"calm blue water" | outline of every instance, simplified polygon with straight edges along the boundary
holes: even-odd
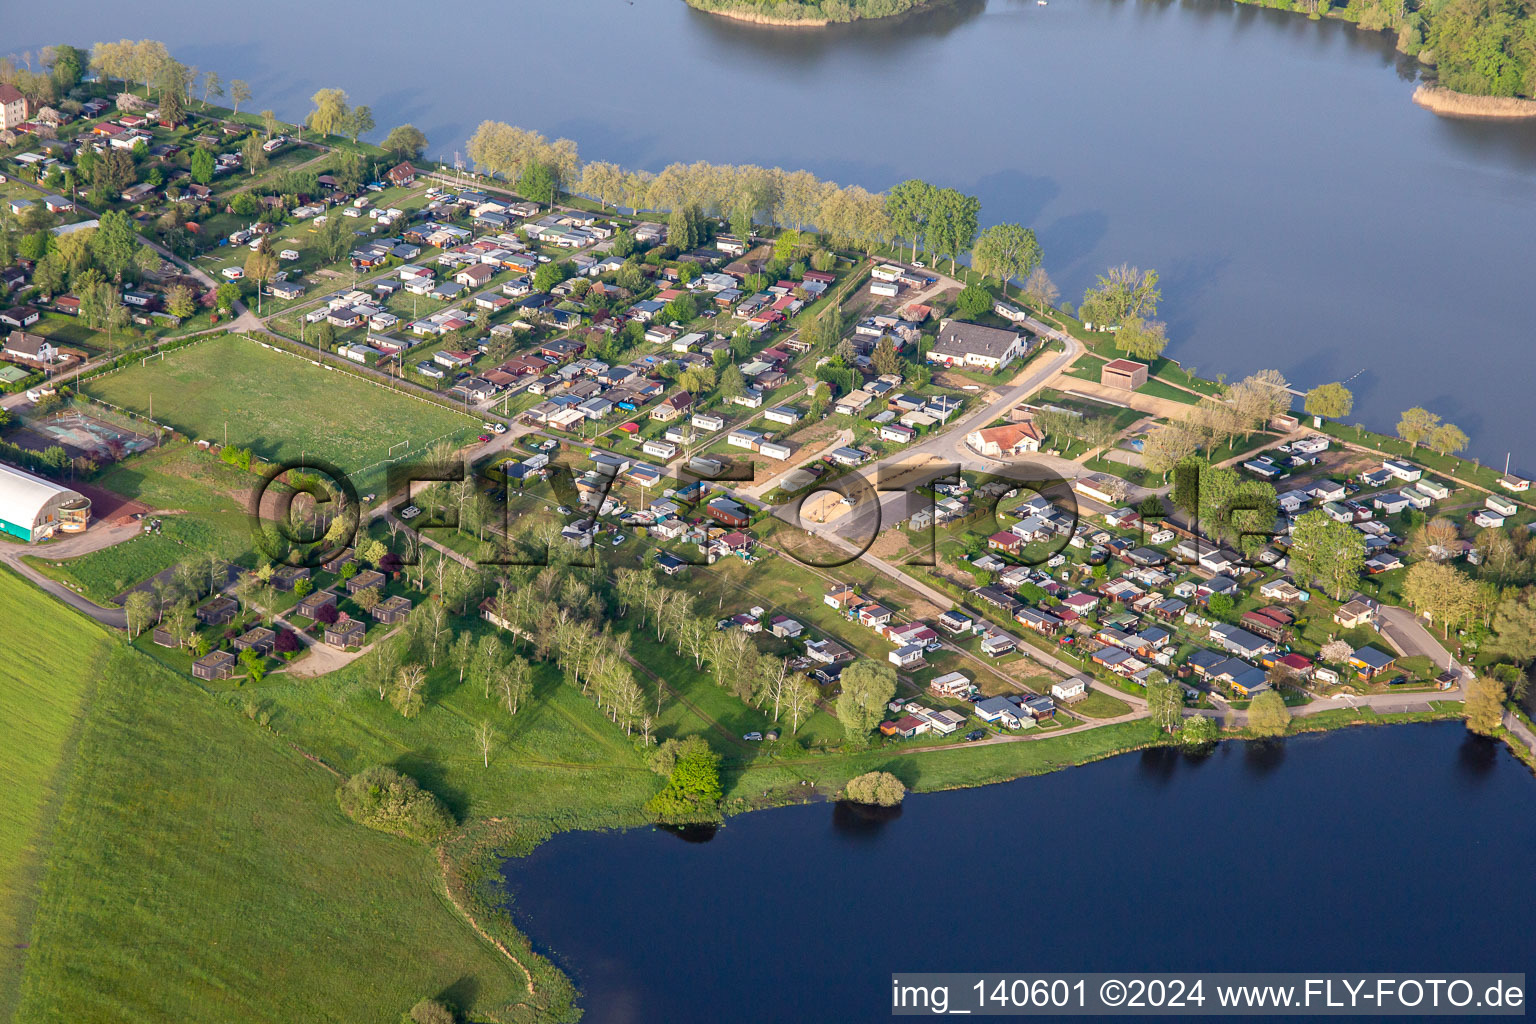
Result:
[[[1289,740],[1281,747],[1224,743],[1208,760],[1158,750],[993,787],[909,797],[897,819],[878,823],[825,803],[734,818],[707,843],[689,843],[663,831],[562,834],[505,869],[519,923],[575,977],[594,1024],[739,1020],[778,1022],[884,1020],[892,971],[1355,970],[1527,970],[1536,952],[1527,917],[1536,895],[1528,858],[1536,845],[1536,779],[1501,747],[1469,736],[1459,723],[1356,730]]]
[[[1303,387],[1356,374],[1357,420],[1391,430],[1401,409],[1422,403],[1466,428],[1478,455],[1536,473],[1536,446],[1530,445],[1528,272],[1536,226],[1536,124],[1447,122],[1409,103],[1415,71],[1381,38],[1346,26],[1208,0],[1054,0],[1046,9],[1024,0],[960,0],[914,18],[818,31],[771,30],[719,20],[672,0],[472,0],[441,9],[395,0],[329,2],[318,20],[312,3],[275,0],[256,9],[224,0],[60,0],[6,11],[6,48],[18,51],[74,35],[76,39],[160,37],[185,61],[252,82],[258,108],[300,118],[317,87],[342,86],[386,127],[411,120],[430,134],[432,154],[451,158],[481,119],[499,118],[579,141],[583,155],[656,169],[677,159],[803,166],[840,181],[881,189],[912,175],[980,194],[985,220],[1018,220],[1038,228],[1050,272],[1073,301],[1106,265],[1127,261],[1161,270],[1173,355],[1211,376],[1277,366]]]

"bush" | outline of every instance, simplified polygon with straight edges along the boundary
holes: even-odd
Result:
[[[702,737],[690,736],[671,748],[664,744],[651,758],[653,771],[665,768],[668,776],[668,785],[647,802],[646,810],[654,818],[662,823],[679,824],[711,822],[720,820],[719,804],[722,794],[719,772],[719,756],[712,751]]]
[[[383,766],[373,766],[349,778],[337,791],[338,802],[344,813],[362,825],[422,842],[433,842],[455,827],[453,816],[434,794],[420,789],[415,780],[393,769]]]
[[[873,771],[853,778],[848,782],[842,795],[842,799],[857,803],[885,807],[892,807],[901,804],[906,792],[904,784],[892,774],[882,771]]]
[[[452,1008],[437,999],[422,999],[412,1009],[406,1019],[413,1024],[454,1024],[458,1019],[457,1015]]]

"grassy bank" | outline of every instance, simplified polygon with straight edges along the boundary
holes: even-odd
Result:
[[[25,963],[18,1020],[134,1020],[352,1021],[393,1019],[420,998],[440,994],[505,1020],[534,1019],[534,1002],[559,992],[528,995],[525,974],[463,922],[445,899],[443,875],[430,850],[362,828],[343,818],[333,795],[339,778],[259,725],[124,646],[115,643],[104,663],[56,830],[70,841],[54,843]],[[48,621],[55,632],[82,628],[73,614],[53,605]]]
[[[54,600],[8,571],[0,571],[0,618],[9,623],[25,623],[26,642],[7,645],[6,657],[0,660],[0,778],[6,779],[6,798],[0,802],[0,949],[0,1018],[9,1019],[20,980],[26,945],[54,831],[53,825],[94,679],[92,667],[115,643],[104,630],[80,616],[62,614]]]

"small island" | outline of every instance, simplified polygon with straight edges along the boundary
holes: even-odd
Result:
[[[932,4],[937,0],[685,0],[689,5],[703,11],[751,23],[784,27],[821,27],[831,24],[895,16]]]

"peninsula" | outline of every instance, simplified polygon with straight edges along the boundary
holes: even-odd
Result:
[[[900,15],[943,0],[685,0],[690,6],[717,15],[751,23],[783,27],[819,27],[831,24],[883,18]]]

